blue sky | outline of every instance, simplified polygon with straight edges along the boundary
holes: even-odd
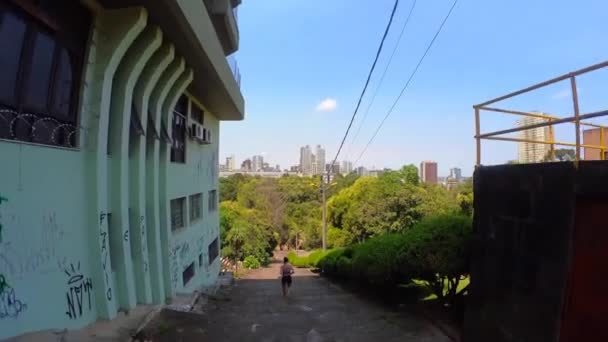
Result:
[[[439,175],[446,175],[450,167],[459,166],[467,176],[473,169],[475,154],[473,105],[544,80],[608,59],[608,2],[601,0],[525,0],[496,1],[478,0],[460,0],[445,27],[401,100],[360,162],[364,167],[395,167],[431,159],[439,162]],[[220,158],[235,154],[238,163],[254,154],[264,154],[266,160],[285,168],[298,163],[300,146],[321,144],[326,147],[328,159],[334,155],[356,104],[393,4],[393,0],[247,0],[239,8],[240,48],[236,55],[242,76],[242,91],[246,101],[245,121],[221,123]],[[388,72],[358,137],[353,143],[351,134],[339,159],[355,160],[398,94],[451,5],[452,0],[418,0],[411,19]],[[540,110],[563,116],[573,113],[567,83],[562,83],[500,105],[505,108],[524,110]],[[356,132],[400,31],[413,0],[401,0],[393,26],[351,133]],[[606,97],[608,69],[579,79],[582,112],[608,108]],[[484,142],[483,149],[483,164],[497,164],[516,158],[516,144]],[[482,131],[510,128],[517,118],[488,113],[482,116]],[[557,130],[558,138],[574,142],[574,127],[566,126]],[[325,99],[335,100],[335,109],[320,111],[317,106]]]

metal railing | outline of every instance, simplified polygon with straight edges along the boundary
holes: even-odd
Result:
[[[605,159],[605,151],[608,149],[605,144],[604,130],[608,127],[583,121],[581,121],[604,116],[608,116],[608,110],[580,114],[576,77],[603,68],[608,67],[608,61],[597,64],[572,72],[563,75],[479,104],[473,106],[475,114],[476,163],[477,166],[481,165],[481,140],[491,140],[551,145],[551,151],[554,151],[554,145],[575,147],[575,162],[581,159],[581,148],[598,149],[601,151],[600,156],[601,161]],[[570,80],[570,85],[572,97],[574,115],[569,117],[562,118],[535,112],[528,112],[497,108],[489,106],[498,102],[518,96],[568,79]],[[545,119],[545,122],[523,125],[518,127],[486,133],[481,133],[480,120],[480,112],[487,111],[530,117]],[[534,140],[521,138],[501,137],[498,135],[513,133],[543,127],[549,127],[549,139],[545,140]],[[554,141],[553,126],[564,123],[575,123],[575,143],[558,141]],[[599,128],[600,134],[600,145],[581,144],[580,138],[581,134],[580,129],[581,126],[586,126]]]
[[[233,56],[227,56],[227,61],[232,72],[233,76],[239,87],[241,86],[241,76],[237,61],[235,57]]]

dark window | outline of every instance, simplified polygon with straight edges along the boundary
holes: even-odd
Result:
[[[171,157],[171,162],[182,163],[186,163],[186,133],[187,121],[186,117],[181,114],[175,110],[172,117],[172,134]]]
[[[203,254],[201,254],[203,253],[199,254],[198,259],[199,264],[199,268],[203,266]]]
[[[45,32],[33,32],[30,69],[25,80],[23,93],[22,104],[25,111],[35,113],[48,113],[48,108],[49,88],[52,78],[53,57],[55,49],[55,42],[51,35]]]
[[[191,195],[190,198],[190,221],[194,221],[198,220],[202,218],[202,194],[198,193],[200,194]]]
[[[171,219],[171,230],[174,231],[180,229],[184,227],[185,215],[185,205],[186,197],[178,198],[170,201]]]
[[[211,211],[215,211],[217,208],[217,190],[213,190],[209,191],[209,197],[208,210]]]
[[[67,0],[45,1],[35,1],[24,0],[12,2],[2,1],[0,7],[0,137],[4,138],[69,147],[76,147],[77,127],[77,97],[79,86],[79,80],[84,58],[90,20],[89,12],[77,2]]]
[[[217,237],[210,245],[209,243],[208,249],[209,261],[209,265],[211,265],[219,255],[219,242]]]
[[[188,100],[187,96],[183,95],[178,99],[178,102],[177,102],[174,110],[183,116],[187,117],[188,104]]]
[[[185,285],[194,277],[195,273],[194,262],[192,262],[183,272],[182,274],[183,286],[187,286]]]
[[[12,11],[7,10],[3,5],[0,8],[0,97],[0,103],[13,108],[17,107],[16,90],[17,79],[20,65],[21,52],[27,25],[24,19]]]
[[[202,125],[204,124],[204,113],[202,109],[197,106],[193,103],[192,102],[191,113],[191,118]]]

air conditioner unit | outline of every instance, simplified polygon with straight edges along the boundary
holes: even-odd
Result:
[[[189,132],[190,137],[193,138],[193,139],[198,137],[198,133],[199,125],[195,123],[192,123]]]
[[[210,130],[207,128],[203,128],[203,137],[201,142],[207,144],[211,143],[210,136]]]
[[[204,139],[204,129],[201,125],[197,125],[197,134],[196,136],[199,141],[205,140]]]

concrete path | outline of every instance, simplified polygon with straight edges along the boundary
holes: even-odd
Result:
[[[370,341],[387,342],[396,341],[449,342],[449,339],[423,319],[404,312],[392,312],[383,307],[363,299],[340,288],[306,269],[297,269],[290,297],[283,298],[278,277],[280,264],[275,262],[271,267],[255,271],[235,283],[229,296],[231,300],[220,304],[216,309],[209,313],[205,334],[208,341],[230,341],[291,342]]]

